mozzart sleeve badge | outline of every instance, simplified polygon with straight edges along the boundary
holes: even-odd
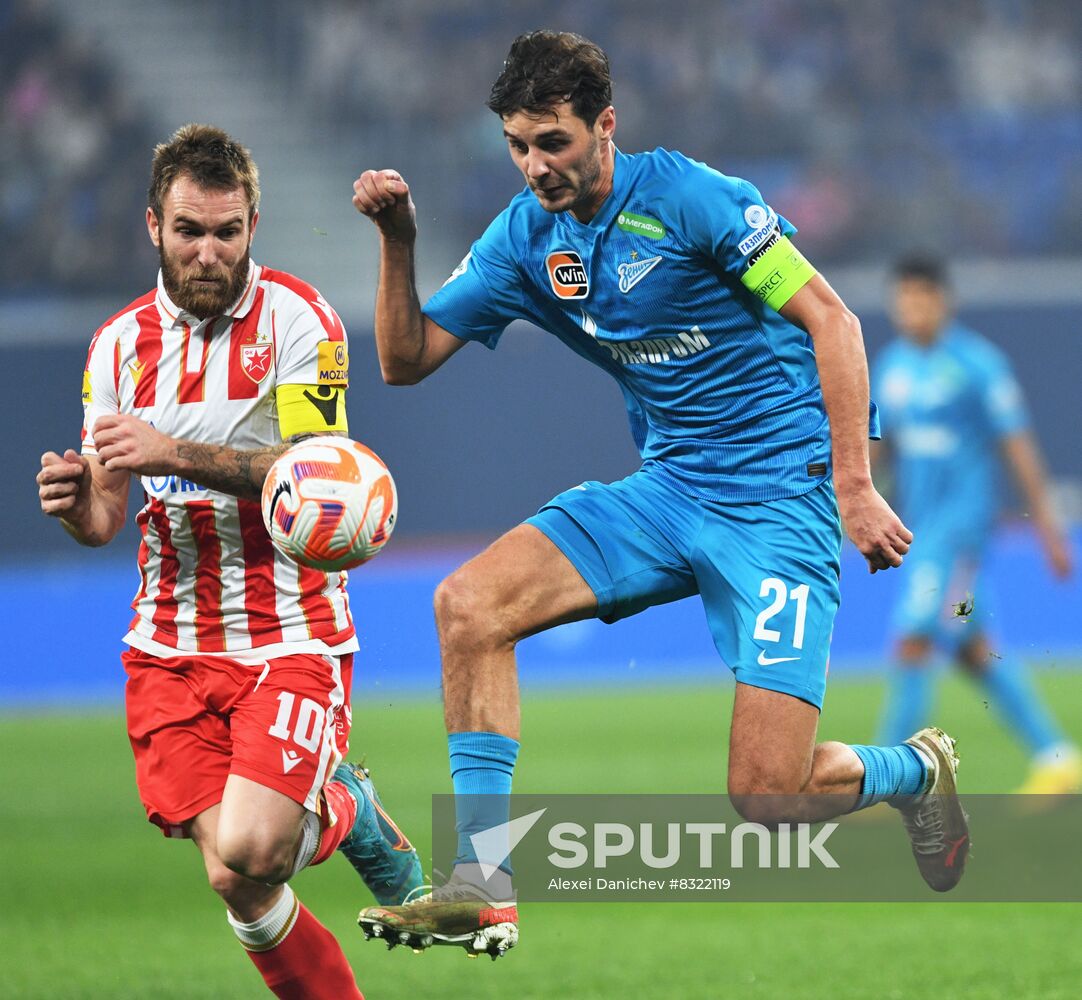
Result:
[[[348,345],[344,328],[334,312],[322,297],[317,298],[298,309],[287,326],[280,327],[279,368],[275,393],[281,435],[284,440],[303,434],[315,434],[335,432],[348,433],[345,398],[348,381]]]

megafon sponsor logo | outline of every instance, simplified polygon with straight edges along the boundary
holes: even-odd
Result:
[[[556,251],[546,256],[546,266],[551,286],[557,296],[564,299],[585,299],[589,293],[589,281],[585,266],[579,254],[574,251]]]

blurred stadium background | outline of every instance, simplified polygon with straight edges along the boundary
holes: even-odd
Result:
[[[422,297],[435,289],[519,184],[485,99],[513,35],[540,26],[580,31],[607,49],[614,68],[619,145],[626,151],[669,145],[751,181],[800,228],[799,244],[861,316],[871,355],[890,335],[883,309],[888,265],[899,252],[926,248],[951,260],[961,317],[1007,350],[1025,387],[1065,518],[1082,517],[1082,449],[1078,437],[1078,387],[1082,379],[1082,5],[1054,0],[689,2],[664,5],[625,0],[483,4],[454,0],[187,0],[0,0],[0,388],[11,464],[0,512],[0,605],[6,642],[0,665],[0,726],[11,736],[2,770],[36,804],[19,762],[51,755],[50,739],[80,730],[74,715],[108,715],[108,746],[73,736],[71,745],[125,809],[125,843],[138,841],[157,865],[167,852],[142,829],[123,751],[118,654],[136,581],[133,530],[104,551],[83,552],[39,513],[33,481],[41,452],[78,441],[80,377],[89,337],[104,318],[151,286],[157,263],[142,223],[151,146],[188,120],[211,121],[231,131],[251,148],[263,174],[262,216],[254,257],[314,282],[343,316],[351,335],[350,430],[388,460],[401,490],[400,523],[388,553],[352,578],[351,591],[364,643],[354,698],[361,719],[394,702],[373,726],[385,743],[396,739],[395,709],[425,720],[431,755],[401,782],[417,794],[446,790],[438,720],[438,662],[429,608],[440,575],[568,485],[628,474],[636,460],[616,387],[537,331],[522,325],[494,354],[472,347],[423,386],[395,390],[380,383],[371,336],[377,238],[350,206],[351,182],[364,167],[396,166],[413,186],[420,222],[419,279]],[[638,682],[647,700],[711,679],[703,692],[727,685],[695,602],[683,602],[613,627],[584,622],[530,640],[521,646],[524,684],[573,690],[552,713],[586,726],[598,712],[582,685],[611,690]],[[1082,583],[1054,584],[1017,507],[996,541],[991,576],[1005,643],[1037,666],[1075,737],[1082,736],[1080,685],[1070,669],[1082,665]],[[871,738],[879,691],[869,673],[882,663],[894,574],[869,577],[849,550],[832,667],[854,739]],[[20,996],[143,996],[138,987],[36,988],[28,979]],[[131,966],[127,983],[153,983],[158,996],[251,995],[172,989],[146,966]],[[723,747],[704,749],[705,777],[685,791],[716,788]],[[966,996],[1072,996],[1050,979],[1040,991],[975,992]],[[222,925],[211,935],[225,969],[240,965]],[[762,980],[733,980],[747,995],[771,995]],[[833,911],[830,917],[795,917],[811,928],[851,918]],[[907,991],[834,992],[823,996],[905,996]],[[551,790],[538,759],[529,790]],[[609,936],[600,907],[587,933]],[[632,732],[610,745],[616,760]],[[710,996],[687,983],[677,994]],[[47,917],[34,934],[57,933]],[[215,913],[202,896],[194,911]]]

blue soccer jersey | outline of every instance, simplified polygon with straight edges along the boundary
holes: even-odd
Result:
[[[1005,436],[1025,428],[1027,421],[1022,395],[1005,356],[996,346],[961,325],[951,324],[932,345],[924,347],[907,340],[897,339],[881,353],[873,367],[873,388],[881,407],[884,435],[895,453],[898,490],[896,509],[923,544],[980,548],[998,511],[1002,473],[999,442]]]
[[[453,334],[494,348],[507,325],[516,318],[531,321],[613,376],[623,390],[632,432],[645,464],[656,465],[690,496],[725,504],[765,501],[805,494],[830,475],[830,436],[810,337],[770,307],[774,287],[787,281],[798,288],[814,271],[751,270],[769,248],[796,230],[768,207],[755,187],[673,152],[660,149],[632,156],[616,152],[612,192],[590,223],[580,223],[570,212],[548,214],[527,188],[493,222],[445,284],[425,305],[425,314]],[[879,434],[874,405],[871,414],[872,436]]]

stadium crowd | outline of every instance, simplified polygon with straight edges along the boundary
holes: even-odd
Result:
[[[58,287],[73,292],[100,292],[131,287],[154,260],[142,220],[146,195],[130,179],[144,174],[151,132],[131,96],[120,87],[109,67],[38,0],[0,0],[0,201],[0,294],[17,295],[44,293]]]
[[[337,145],[355,145],[358,162],[377,153],[412,166],[416,183],[438,187],[446,171],[467,179],[440,211],[469,240],[485,225],[492,192],[515,182],[482,99],[512,35],[542,24],[577,30],[602,42],[611,56],[621,111],[618,140],[628,152],[661,142],[737,175],[754,177],[772,204],[799,224],[801,246],[818,262],[833,264],[887,259],[940,233],[953,244],[962,233],[970,256],[1082,253],[1082,232],[1072,223],[1082,210],[1082,5],[1049,0],[960,0],[955,4],[774,0],[739,6],[695,0],[669,7],[621,2],[479,5],[460,0],[241,0],[204,9],[227,27],[242,24],[279,72],[292,74],[314,113],[333,123]],[[46,0],[0,0],[0,239],[3,293],[128,289],[148,262],[137,185],[153,130],[104,60],[64,26]]]
[[[611,56],[621,111],[618,140],[629,152],[660,141],[734,174],[754,177],[775,205],[801,225],[801,245],[817,259],[839,263],[883,258],[939,234],[967,233],[973,255],[1082,252],[1082,235],[1071,223],[1082,203],[1082,7],[1050,0],[965,0],[949,5],[922,0],[913,3],[770,0],[751,5],[718,4],[703,0],[668,6],[601,0],[592,4],[486,7],[446,0],[318,0],[303,9],[275,0],[279,18],[293,17],[301,85],[336,122],[353,121],[368,150],[376,134],[416,171],[469,167],[473,178],[462,192],[459,221],[474,235],[484,225],[492,187],[507,184],[506,156],[476,95],[485,93],[510,36],[528,27],[570,27],[602,42]],[[1004,189],[1017,193],[1019,175],[1027,178],[1025,197],[1003,198]]]

